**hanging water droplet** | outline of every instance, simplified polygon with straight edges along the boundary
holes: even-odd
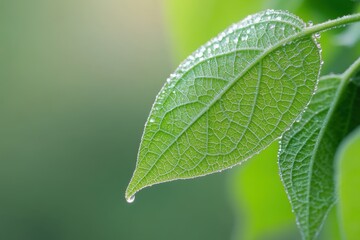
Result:
[[[135,199],[135,195],[134,195],[130,196],[130,197],[126,199],[128,203],[133,203]]]
[[[319,32],[314,34],[315,38],[319,39],[321,35],[320,34]]]
[[[308,21],[307,26],[309,27],[313,26],[313,22],[312,21]]]

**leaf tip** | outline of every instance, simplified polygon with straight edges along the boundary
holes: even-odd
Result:
[[[128,203],[130,203],[134,202],[135,198],[135,193],[138,191],[134,190],[134,188],[132,186],[132,180],[131,180],[125,192],[125,198]]]

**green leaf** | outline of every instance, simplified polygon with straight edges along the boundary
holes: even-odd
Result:
[[[302,112],[308,103],[316,87],[320,66],[320,51],[313,37],[304,33],[305,24],[298,17],[286,12],[269,10],[248,17],[239,23],[232,26],[204,45],[183,62],[163,87],[156,99],[146,124],[140,147],[136,168],[126,192],[126,199],[131,200],[136,192],[147,186],[177,179],[186,179],[209,174],[229,168],[246,160],[268,146],[282,135]]]
[[[360,233],[360,201],[359,203],[360,195],[360,145],[360,127],[359,127],[345,139],[341,145],[337,154],[337,172],[336,176],[337,182],[337,189],[339,196],[339,216],[342,221],[343,235],[346,240],[355,240],[359,239]]]
[[[281,149],[279,153],[279,164],[281,177],[296,215],[297,222],[304,239],[314,239],[320,230],[322,224],[329,210],[335,201],[333,174],[333,163],[336,150],[341,141],[360,121],[360,113],[355,106],[360,106],[360,91],[358,86],[350,79],[356,72],[359,66],[360,62],[359,60],[342,75],[333,75],[321,78],[319,82],[318,89],[310,103],[301,120],[293,125],[290,130],[283,135],[281,142]]]

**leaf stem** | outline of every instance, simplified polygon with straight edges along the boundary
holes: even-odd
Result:
[[[355,73],[356,75],[356,72],[360,70],[360,56],[343,74],[341,76],[342,79],[348,80],[348,82],[352,81],[354,79],[352,78]]]
[[[305,28],[303,32],[305,36],[306,35],[307,35],[332,29],[337,27],[341,27],[351,23],[358,22],[360,21],[360,13],[356,14],[346,16],[331,20]]]

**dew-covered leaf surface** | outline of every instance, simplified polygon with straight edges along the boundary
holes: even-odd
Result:
[[[239,23],[235,24],[201,47],[183,62],[167,81],[156,98],[145,127],[140,147],[135,171],[126,192],[126,197],[129,201],[138,190],[151,185],[172,180],[192,178],[220,171],[231,167],[251,157],[279,138],[284,131],[288,129],[305,108],[314,92],[320,70],[320,51],[312,36],[295,38],[305,28],[305,24],[298,17],[286,12],[269,10],[248,17]]]
[[[334,159],[337,148],[344,137],[360,123],[360,113],[355,106],[360,106],[360,88],[353,82],[343,75],[332,75],[320,79],[317,91],[300,121],[295,123],[282,137],[279,158],[280,173],[294,212],[296,216],[297,222],[304,239],[314,239],[319,232],[326,216],[336,199],[334,191]]]

